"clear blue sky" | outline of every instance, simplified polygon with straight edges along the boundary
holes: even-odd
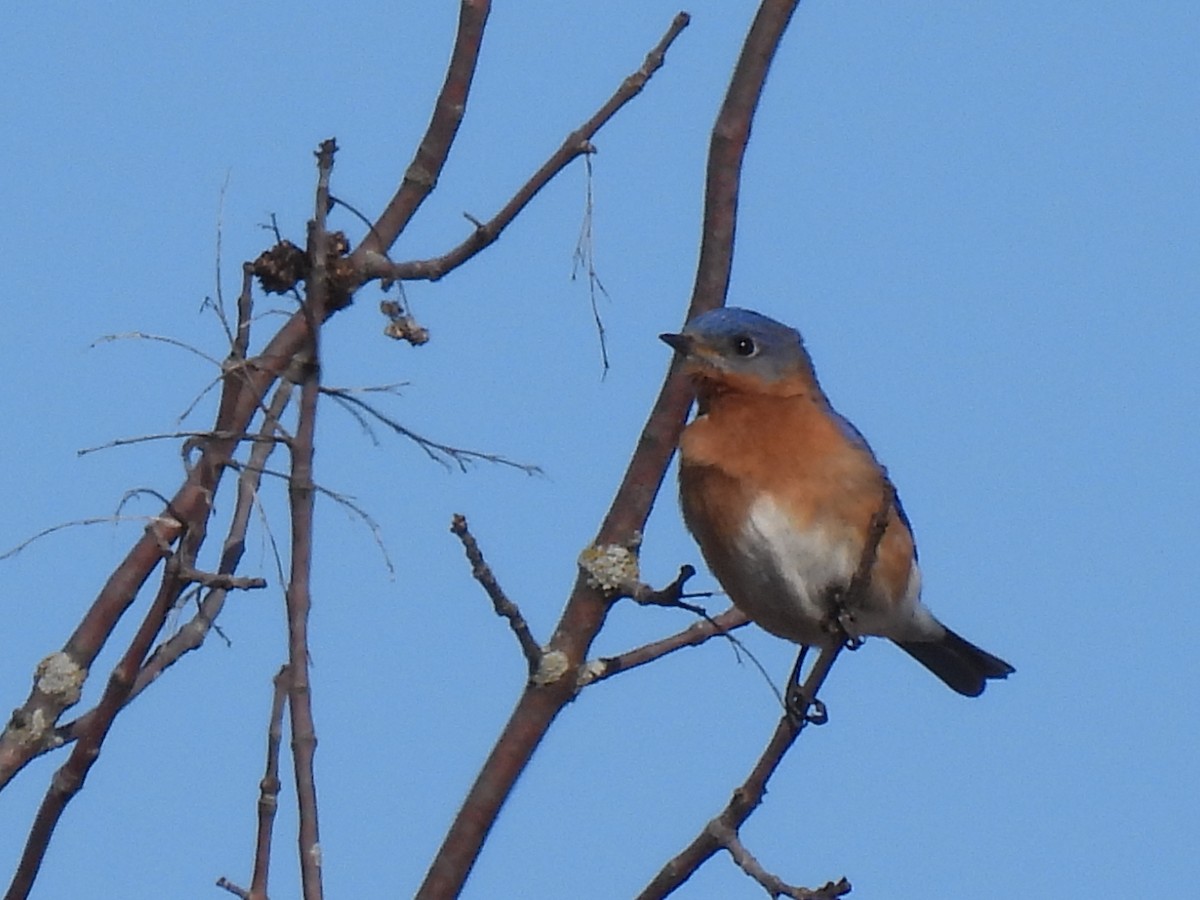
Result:
[[[846,874],[862,898],[1186,896],[1199,880],[1200,801],[1195,522],[1200,276],[1199,14],[1192,3],[810,3],[800,7],[769,81],[747,160],[730,303],[759,309],[802,329],[832,400],[867,435],[896,480],[920,542],[927,603],[958,631],[1016,664],[1017,675],[973,702],[953,694],[895,649],[878,640],[838,663],[825,694],[832,722],[802,736],[743,835],[768,870],[807,885]],[[753,4],[707,0],[646,91],[595,140],[595,249],[613,369],[603,379],[585,283],[569,279],[586,190],[582,165],[565,172],[490,251],[436,285],[413,284],[407,296],[434,339],[420,350],[385,340],[374,289],[330,323],[324,343],[329,384],[411,383],[389,409],[417,432],[544,466],[542,479],[494,466],[446,473],[409,444],[385,437],[378,448],[335,406],[321,407],[317,480],[358,499],[378,520],[398,574],[391,580],[368,531],[331,502],[320,503],[312,647],[321,823],[328,897],[393,897],[413,892],[522,685],[523,661],[446,531],[452,512],[466,513],[498,576],[546,640],[669,361],[655,334],[679,326],[694,273],[706,138]],[[166,430],[214,373],[204,360],[160,344],[132,341],[87,348],[102,335],[135,331],[174,336],[223,357],[222,333],[201,302],[216,292],[216,231],[222,226],[221,288],[236,296],[240,264],[269,245],[269,215],[296,241],[311,210],[314,146],[329,135],[340,142],[333,192],[373,216],[390,196],[426,123],[453,37],[455,3],[242,4],[218,2],[177,8],[53,3],[10,9],[0,36],[0,153],[5,449],[4,549],[56,522],[110,514],[130,487],[172,492],[183,472],[172,441],[76,458],[76,450],[120,437]],[[590,689],[560,718],[509,802],[464,896],[628,897],[720,808],[765,744],[779,713],[760,673],[715,642]],[[217,897],[216,877],[248,881],[271,678],[284,656],[281,588],[261,530],[252,540],[243,571],[272,579],[270,590],[233,600],[216,635],[124,714],[52,845],[36,897]],[[395,250],[396,259],[440,254],[497,207],[642,59],[679,7],[658,2],[570,3],[497,3],[463,131],[437,191]],[[59,646],[142,526],[134,522],[65,531],[0,564],[0,709],[23,703],[35,662]],[[6,883],[47,780],[61,755],[33,764],[0,799],[0,876]],[[681,526],[672,490],[660,500],[645,537],[644,576],[660,584],[700,556]],[[620,606],[594,649],[609,655],[686,626],[685,614]],[[715,858],[680,895],[697,899],[762,896],[726,858]],[[284,786],[271,895],[295,897],[293,790]],[[776,679],[785,676],[792,648],[758,631],[742,637]],[[279,485],[270,485],[269,525],[281,540],[288,530]],[[97,698],[115,655],[104,654],[86,696]],[[341,212],[334,221],[357,239],[362,226]],[[211,396],[186,427],[211,421]]]

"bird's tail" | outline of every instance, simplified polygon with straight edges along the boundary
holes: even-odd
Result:
[[[1011,665],[971,643],[947,628],[943,637],[935,641],[897,641],[899,646],[938,677],[951,688],[962,695],[974,697],[982,694],[987,680],[1004,678],[1016,671]]]

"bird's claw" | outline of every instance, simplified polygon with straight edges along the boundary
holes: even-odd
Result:
[[[828,720],[827,706],[819,698],[808,698],[800,685],[793,685],[789,693],[785,704],[787,716],[794,726],[801,727],[808,724],[817,725],[824,725]]]

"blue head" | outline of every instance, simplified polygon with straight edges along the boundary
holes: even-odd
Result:
[[[722,381],[746,379],[769,385],[798,378],[807,385],[816,386],[811,362],[798,331],[756,312],[739,308],[722,307],[703,313],[688,322],[682,333],[659,336],[683,356],[700,378]]]

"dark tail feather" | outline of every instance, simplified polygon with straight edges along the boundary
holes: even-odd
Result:
[[[947,628],[945,634],[939,641],[903,641],[897,642],[900,647],[937,676],[952,689],[965,696],[978,696],[984,691],[986,680],[1004,678],[1016,671],[1011,665],[976,646]]]

